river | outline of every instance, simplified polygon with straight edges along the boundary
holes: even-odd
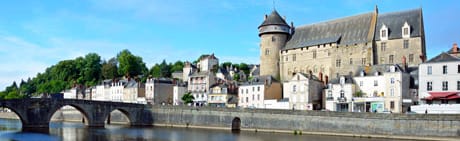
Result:
[[[232,133],[231,131],[206,129],[178,128],[162,127],[147,127],[149,128],[128,127],[125,125],[108,125],[104,128],[87,128],[84,124],[76,122],[51,122],[50,125],[49,134],[41,133],[21,132],[21,123],[19,120],[5,119],[0,119],[0,141],[6,140],[31,141],[35,140],[58,141],[62,140],[67,141],[113,140],[123,141],[130,140],[144,140],[167,141],[282,141],[294,141],[298,140],[311,141],[388,141],[389,139],[366,138],[352,137],[329,136],[311,135],[298,135],[282,133],[271,133],[247,131],[242,131],[238,133]]]

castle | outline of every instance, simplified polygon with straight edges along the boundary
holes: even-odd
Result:
[[[289,26],[283,17],[274,9],[270,15],[266,15],[263,23],[258,27],[260,40],[260,75],[270,75],[282,81],[289,80],[296,72],[309,73],[313,74],[326,83],[331,79],[341,75],[354,74],[356,70],[363,67],[382,64],[397,64],[404,65],[409,67],[418,65],[426,60],[426,54],[424,28],[423,22],[422,9],[415,9],[411,10],[379,14],[377,6],[373,12],[307,25],[295,27],[292,21]]]

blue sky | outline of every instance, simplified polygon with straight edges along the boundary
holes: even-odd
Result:
[[[257,28],[262,21],[264,14],[269,14],[273,8],[273,0],[125,0],[46,0],[40,1],[28,0],[18,0],[14,1],[3,1],[0,5],[0,61],[0,91],[13,82],[35,76],[39,72],[43,72],[48,67],[62,60],[75,58],[91,52],[97,53],[107,60],[115,55],[123,49],[129,49],[133,54],[142,56],[148,68],[166,58],[168,62],[180,60],[194,60],[201,54],[215,53],[221,62],[228,61],[234,62],[259,63],[258,35]],[[379,13],[383,13],[423,7],[427,53],[429,58],[449,49],[453,42],[460,42],[460,20],[459,11],[460,1],[429,1],[413,0],[409,1],[393,0],[376,1],[371,0],[316,1],[294,0],[285,1],[275,0],[275,7],[281,15],[286,16],[288,22],[293,21],[296,26],[314,23],[373,11],[374,7],[378,5]]]

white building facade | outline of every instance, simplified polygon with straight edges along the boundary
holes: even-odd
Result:
[[[417,113],[454,113],[459,114],[460,110],[458,110],[460,103],[460,58],[450,54],[444,53],[439,54],[439,55],[424,63],[420,64],[419,69],[419,97],[420,105],[414,106],[411,107],[411,110]]]
[[[296,73],[289,81],[284,83],[283,86],[283,98],[288,99],[289,99],[289,109],[304,110],[310,110],[317,109],[321,109],[321,100],[323,89],[323,83],[317,79],[317,78],[312,75],[308,75],[301,73]]]

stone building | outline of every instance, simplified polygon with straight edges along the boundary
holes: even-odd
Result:
[[[303,26],[295,27],[293,23],[287,24],[285,18],[282,18],[275,9],[270,15],[265,15],[265,19],[259,27],[260,47],[260,75],[270,75],[283,81],[289,79],[297,72],[309,74],[310,72],[317,76],[322,81],[326,82],[339,74],[346,75],[356,70],[361,66],[369,66],[383,64],[402,64],[401,58],[406,57],[408,61],[408,66],[416,66],[424,61],[426,57],[424,31],[422,9],[417,9],[380,14],[379,15],[377,6],[373,12],[366,13]]]
[[[296,73],[291,79],[283,84],[283,97],[289,99],[289,109],[304,110],[317,110],[321,109],[322,99],[322,89],[324,88],[324,84],[320,81],[314,76],[310,74]]]

